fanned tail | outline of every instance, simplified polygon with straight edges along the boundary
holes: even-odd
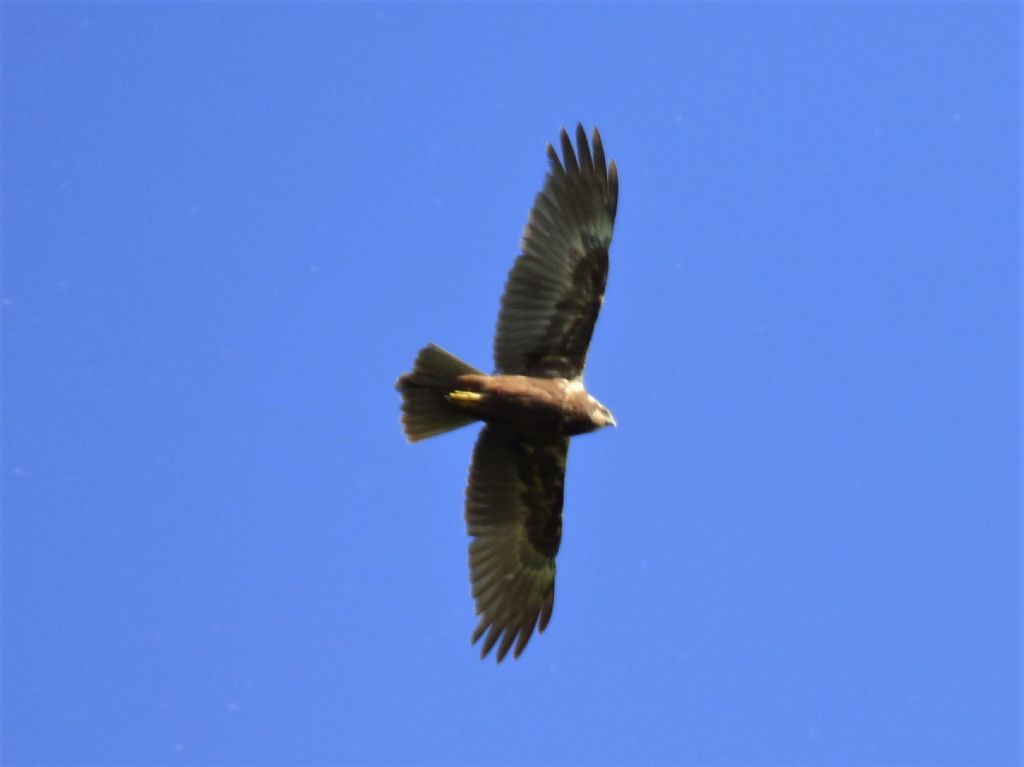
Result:
[[[471,366],[434,344],[429,344],[418,352],[412,371],[401,376],[395,385],[402,395],[402,421],[405,433],[411,443],[453,430],[473,422],[475,418],[464,409],[452,404],[446,396],[456,387],[456,377],[466,374],[482,375],[482,372]]]

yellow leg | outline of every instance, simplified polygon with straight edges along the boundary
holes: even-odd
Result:
[[[457,405],[470,406],[474,403],[482,399],[482,394],[468,391],[456,390],[447,394],[446,397],[450,402]]]

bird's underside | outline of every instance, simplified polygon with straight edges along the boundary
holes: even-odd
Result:
[[[517,433],[526,438],[551,435],[574,436],[592,431],[604,424],[594,418],[593,411],[602,407],[585,391],[582,381],[559,378],[541,378],[517,375],[498,375],[492,376],[468,374],[457,377],[455,387],[447,396],[449,402],[479,419]]]
[[[607,281],[608,255],[617,204],[618,180],[614,162],[606,163],[600,136],[595,128],[590,145],[582,126],[577,126],[575,151],[566,131],[561,132],[562,160],[549,144],[550,171],[530,213],[518,257],[505,284],[494,344],[495,374],[490,377],[431,343],[419,352],[411,372],[399,377],[405,435],[416,442],[479,420],[485,421],[473,452],[466,492],[466,517],[472,590],[480,621],[472,637],[474,643],[483,637],[482,658],[496,645],[499,662],[511,649],[518,658],[535,630],[545,630],[554,605],[555,559],[561,540],[564,477],[569,438],[615,423],[609,411],[585,391],[582,378],[588,348]]]

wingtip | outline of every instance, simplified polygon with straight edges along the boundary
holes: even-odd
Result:
[[[566,171],[570,176],[574,176],[579,170],[579,168],[576,156],[576,152],[573,147],[572,142],[566,129],[563,127],[560,134],[563,162]]]
[[[546,150],[551,166],[551,171],[557,175],[565,171],[564,170],[561,161],[556,150],[550,142],[546,146]]]

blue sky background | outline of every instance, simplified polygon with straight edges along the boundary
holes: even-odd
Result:
[[[3,13],[3,758],[8,765],[616,764],[759,765],[1011,765],[1020,757],[1019,569],[1019,9],[1015,4],[653,5],[6,4]],[[500,291],[545,167],[544,144],[578,121],[599,126],[621,173],[621,194],[607,299],[591,351],[588,384],[621,425],[572,443],[555,618],[516,663],[477,660],[461,500],[475,428],[410,447],[400,433],[394,380],[428,340],[487,368]]]

